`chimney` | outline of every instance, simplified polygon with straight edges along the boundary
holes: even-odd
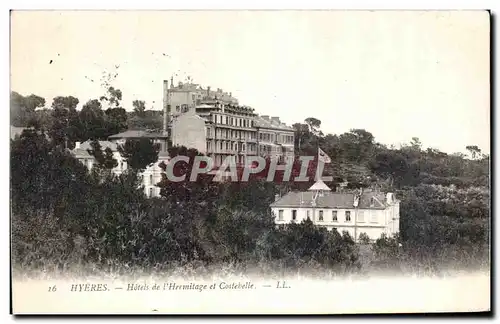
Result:
[[[210,97],[210,86],[208,86],[207,89],[207,97]]]
[[[280,198],[280,194],[275,194],[275,202],[279,200]]]
[[[389,205],[393,203],[393,193],[387,193],[386,196],[386,203]]]
[[[260,117],[267,121],[271,120],[269,119],[269,115],[263,115]]]
[[[75,142],[75,149],[79,149],[81,144],[81,142]]]
[[[170,85],[172,89],[174,86],[173,76],[171,76],[171,82]]]
[[[168,111],[168,81],[164,79],[163,84],[163,131],[164,135],[166,135],[168,130],[169,117],[170,111]]]
[[[279,126],[280,122],[279,117],[271,117],[271,119],[272,121],[277,123]]]

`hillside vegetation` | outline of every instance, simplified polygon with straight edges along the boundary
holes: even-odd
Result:
[[[151,142],[129,143],[122,148],[134,167],[118,177],[109,171],[114,164],[106,153],[95,147],[93,154],[98,158],[98,166],[90,172],[67,152],[68,143],[90,139],[103,139],[107,135],[127,128],[128,117],[120,113],[119,103],[103,112],[98,100],[88,102],[80,112],[75,109],[78,99],[71,97],[58,97],[47,111],[52,121],[48,124],[36,116],[42,115],[32,107],[44,106],[38,96],[23,97],[17,93],[12,122],[19,126],[33,126],[11,142],[11,193],[13,262],[16,269],[24,271],[114,271],[118,273],[143,272],[166,272],[175,269],[202,273],[221,268],[244,272],[249,271],[261,274],[305,272],[341,275],[375,272],[424,273],[441,273],[447,269],[469,269],[475,267],[489,268],[490,199],[489,180],[490,159],[475,146],[469,146],[470,158],[460,154],[448,154],[432,149],[423,150],[415,137],[409,145],[394,149],[377,142],[369,131],[356,129],[340,135],[323,134],[320,129],[320,121],[311,117],[295,126],[297,155],[315,155],[319,145],[334,161],[326,167],[325,174],[333,175],[334,181],[327,184],[332,188],[347,180],[349,188],[371,187],[394,192],[401,201],[401,232],[395,237],[383,237],[370,246],[355,243],[347,233],[329,232],[307,221],[276,228],[269,207],[276,194],[307,187],[309,183],[266,182],[259,173],[248,182],[214,182],[209,175],[200,176],[197,182],[169,182],[166,178],[157,185],[161,188],[161,198],[147,199],[140,185],[139,173],[152,161],[157,153]],[[194,156],[201,154],[189,148],[175,147],[170,149],[170,155],[184,154],[192,158],[190,163],[177,163],[175,173],[190,175]],[[147,114],[137,109],[135,119],[146,118]],[[121,97],[113,88],[109,97]],[[315,163],[310,166],[309,174],[314,174]]]

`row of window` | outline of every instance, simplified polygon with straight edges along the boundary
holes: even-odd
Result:
[[[210,154],[210,155],[213,159],[215,165],[217,166],[221,166],[226,158],[228,156],[232,156],[234,157],[234,161],[238,164],[243,164],[245,161],[246,157],[242,155],[221,154],[220,154]]]
[[[221,141],[216,143],[214,146],[217,149],[224,150],[234,150],[241,151],[245,152],[248,145],[249,151],[255,151],[256,149],[256,145],[251,143],[250,144],[246,144],[237,142],[225,141]],[[213,145],[211,141],[207,141],[206,146],[208,151],[212,150],[213,146]]]
[[[176,105],[176,107],[175,111],[178,113],[184,113],[188,111],[189,109],[188,105],[187,104],[184,104],[180,105]],[[167,105],[167,111],[171,111],[171,105]]]
[[[90,169],[93,163],[93,160],[91,159],[82,159],[81,161],[86,167]],[[122,170],[127,167],[127,162],[125,161],[121,161],[119,164],[119,168]],[[149,183],[150,185],[154,185],[156,184],[153,179],[153,175],[149,175]]]
[[[260,152],[263,154],[268,153],[266,154],[281,153],[283,152],[283,150],[282,148],[278,146],[264,145],[259,145]]]
[[[365,217],[365,211],[361,210],[358,210],[357,217],[357,222],[361,223],[366,222]],[[331,213],[331,222],[338,222],[338,211],[334,210]],[[370,215],[370,223],[377,223],[378,221],[376,212],[372,212]],[[325,214],[323,210],[319,210],[318,217],[318,221],[325,221]],[[345,222],[351,222],[351,211],[345,211]],[[292,210],[292,221],[297,221],[297,210]],[[279,209],[278,214],[278,220],[283,221],[283,215],[284,211]],[[307,218],[310,218],[311,214],[311,210],[306,210]]]
[[[245,131],[237,130],[220,129],[216,129],[216,136],[219,138],[238,138],[251,140],[249,139],[255,139],[255,133]],[[207,137],[211,137],[212,135],[212,129],[210,128],[206,128],[207,132]]]
[[[250,128],[254,126],[253,120],[250,119],[240,118],[231,117],[226,115],[222,115],[214,114],[212,118],[212,121],[216,124],[231,125],[229,126],[243,127]]]
[[[294,139],[293,136],[289,135],[280,134],[268,133],[259,133],[259,138],[261,141],[274,142],[276,141],[280,143],[293,144]]]

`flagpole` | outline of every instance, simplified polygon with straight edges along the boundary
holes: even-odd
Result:
[[[320,175],[319,174],[319,169],[320,157],[320,153],[319,142],[318,140],[317,151],[317,158],[316,173],[316,177],[315,182],[319,180]]]

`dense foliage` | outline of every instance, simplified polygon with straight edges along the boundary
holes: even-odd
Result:
[[[33,269],[64,269],[76,265],[104,268],[118,265],[120,270],[136,267],[160,270],[184,264],[194,264],[200,268],[213,264],[232,264],[244,269],[255,269],[262,272],[327,270],[338,274],[357,273],[377,269],[411,271],[424,267],[426,271],[437,271],[445,267],[470,267],[489,260],[489,157],[481,154],[477,147],[469,146],[472,158],[457,154],[451,155],[431,149],[423,150],[415,137],[409,146],[394,149],[375,142],[373,135],[364,130],[356,130],[340,135],[324,135],[320,130],[321,121],[309,117],[304,124],[296,124],[296,155],[316,155],[318,145],[332,158],[333,163],[326,166],[325,174],[333,175],[332,188],[346,181],[350,187],[374,187],[395,192],[401,203],[401,219],[400,234],[395,237],[382,237],[369,248],[369,240],[363,235],[357,245],[347,233],[329,232],[308,222],[276,227],[269,206],[277,193],[306,188],[310,183],[281,182],[279,171],[273,182],[265,181],[270,164],[261,172],[251,176],[249,182],[216,182],[211,175],[199,175],[196,181],[171,182],[165,177],[158,185],[161,189],[161,198],[146,199],[137,172],[156,160],[158,151],[151,141],[129,142],[120,149],[133,168],[118,176],[109,171],[116,165],[110,150],[101,150],[96,140],[105,138],[109,133],[126,129],[127,117],[120,108],[121,93],[112,87],[104,98],[87,102],[81,110],[77,112],[78,99],[71,97],[57,97],[51,110],[34,110],[44,105],[44,100],[36,96],[24,97],[14,93],[12,99],[16,107],[12,122],[17,126],[34,125],[11,143],[12,252],[16,266]],[[93,138],[91,154],[97,158],[97,167],[90,172],[67,152],[65,143]],[[187,155],[191,161],[176,163],[174,174],[190,178],[195,156],[202,155],[195,150],[182,147],[170,148],[170,156]],[[149,118],[143,102],[136,101],[134,118]],[[29,123],[33,114],[52,118],[50,124],[43,121]],[[307,172],[311,177],[315,174],[316,160]],[[111,106],[104,113],[101,109],[101,101]],[[300,166],[294,165],[292,179],[300,170]]]

